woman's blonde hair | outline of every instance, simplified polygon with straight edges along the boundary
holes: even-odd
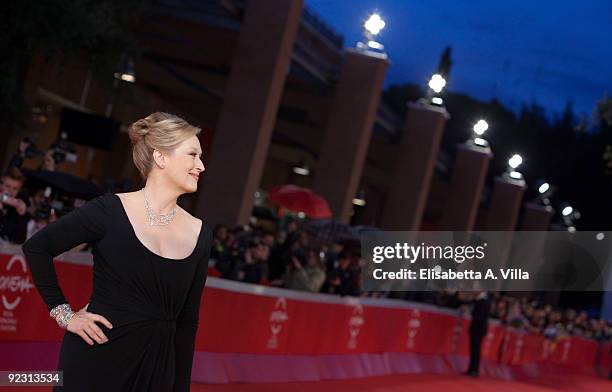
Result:
[[[132,154],[134,163],[136,167],[139,171],[143,179],[147,178],[153,166],[154,161],[153,156],[153,150],[158,150],[167,153],[172,153],[175,148],[185,140],[200,133],[201,129],[190,124],[178,116],[162,112],[155,112],[147,117],[139,120],[133,123],[129,131],[129,136],[133,146]]]

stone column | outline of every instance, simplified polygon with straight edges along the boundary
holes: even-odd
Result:
[[[521,267],[508,260],[511,252],[514,239],[514,232],[520,209],[523,195],[526,188],[524,180],[513,179],[507,176],[496,177],[486,217],[485,226],[485,230],[489,231],[504,232],[502,233],[491,233],[491,240],[496,242],[496,250],[497,254],[493,255],[494,267],[499,268]],[[509,282],[499,280],[495,282],[500,287]],[[523,249],[523,243],[517,243],[516,245]]]
[[[440,226],[443,231],[468,231],[473,230],[480,202],[481,195],[488,168],[489,162],[492,156],[491,150],[487,147],[474,146],[470,141],[459,145],[452,174],[450,192],[448,196]]]
[[[433,106],[421,101],[414,103],[409,103],[404,126],[395,164],[393,177],[390,186],[386,205],[383,213],[382,228],[386,230],[397,230],[414,231],[419,230],[426,203],[431,181],[437,158],[440,143],[445,125],[449,117],[448,112],[443,107]]]
[[[385,55],[353,49],[347,49],[344,54],[344,59],[331,108],[315,174],[313,189],[327,200],[333,213],[334,219],[345,223],[349,223],[352,210],[352,201],[358,188],[372,132],[380,97],[382,85],[388,63]]]
[[[537,203],[529,202],[525,204],[525,210],[521,226],[521,230],[530,231],[549,231],[551,220],[554,214],[554,209],[549,206],[544,206]]]
[[[527,202],[525,206],[522,222],[520,226],[521,232],[516,234],[520,237],[520,242],[515,242],[511,262],[514,265],[523,265],[528,266],[531,277],[531,282],[525,283],[524,290],[538,290],[538,274],[544,263],[543,254],[547,239],[547,234],[550,228],[552,218],[554,214],[554,209],[550,206],[545,206],[541,204],[532,202]],[[558,293],[549,292],[541,296],[548,301],[554,302],[558,301]]]
[[[494,185],[489,207],[487,213],[485,226],[487,231],[511,231],[515,230],[518,217],[524,192],[526,188],[524,181],[503,177],[496,177]]]
[[[210,225],[221,223],[232,225],[247,223],[252,210],[254,193],[259,185],[283,88],[290,64],[290,60],[303,6],[303,0],[284,0],[280,1],[248,1],[225,94],[223,105],[206,165],[206,171],[200,184],[195,211],[197,215]]]

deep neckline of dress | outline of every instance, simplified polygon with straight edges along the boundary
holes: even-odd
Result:
[[[184,263],[188,262],[196,253],[200,245],[201,239],[204,229],[205,223],[202,221],[196,244],[193,250],[187,257],[179,259],[170,258],[162,256],[154,252],[147,247],[142,242],[138,237],[130,220],[126,210],[120,197],[116,194],[110,193],[112,195],[116,198],[120,206],[120,208],[128,226],[129,226],[131,232],[136,241],[140,244],[141,247],[151,254],[161,259],[169,262]]]

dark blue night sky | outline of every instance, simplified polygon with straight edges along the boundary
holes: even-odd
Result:
[[[345,37],[345,46],[354,46],[361,37],[361,23],[374,9],[379,12],[387,24],[379,39],[385,46],[391,61],[385,85],[404,82],[424,83],[435,69],[444,46],[451,45],[453,49],[453,66],[448,87],[451,91],[465,93],[486,101],[494,96],[516,111],[523,103],[535,101],[544,106],[549,114],[561,112],[567,101],[572,101],[577,114],[591,115],[596,103],[607,90],[612,96],[612,0],[567,1],[534,0],[530,1],[438,0],[383,0],[375,1],[325,0],[306,0],[306,5],[318,14],[333,28]]]

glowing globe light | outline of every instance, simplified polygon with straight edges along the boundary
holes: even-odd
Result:
[[[485,147],[489,145],[488,144],[486,140],[482,138],[477,138],[479,137],[475,138],[474,139],[474,143],[479,146]]]
[[[446,85],[446,81],[442,76],[438,74],[434,74],[431,78],[428,84],[429,87],[436,93],[440,93]]]
[[[369,42],[368,40],[367,46],[373,49],[379,50],[383,50],[384,48],[384,46],[378,42],[371,40]]]
[[[511,171],[509,174],[511,178],[515,179],[516,180],[521,180],[522,178],[522,174],[519,172],[515,171]]]
[[[521,156],[517,154],[514,154],[508,161],[508,165],[513,169],[515,169],[522,164],[523,160]]]
[[[545,193],[550,189],[550,185],[549,184],[545,182],[539,186],[538,191],[540,194],[544,194]]]
[[[370,16],[366,22],[365,21],[364,27],[370,34],[375,35],[379,34],[381,30],[385,27],[385,23],[383,19],[376,13],[375,13]]]
[[[486,121],[481,119],[474,125],[473,130],[477,135],[482,136],[487,130],[489,126],[487,122]]]

